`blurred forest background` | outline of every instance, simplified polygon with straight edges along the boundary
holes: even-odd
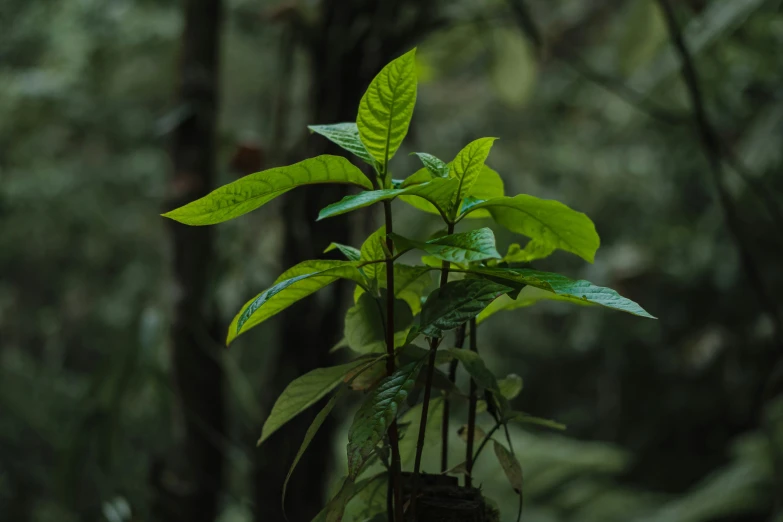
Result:
[[[418,45],[420,95],[405,152],[425,150],[447,160],[477,136],[499,136],[488,163],[504,178],[507,192],[559,199],[593,218],[603,243],[593,266],[559,253],[535,266],[615,288],[660,318],[652,322],[605,310],[544,304],[496,316],[482,325],[479,344],[492,369],[517,372],[525,380],[517,408],[567,424],[567,431],[517,430],[512,433],[525,472],[526,522],[634,522],[783,521],[783,415],[781,297],[783,287],[783,11],[780,0],[464,0],[460,1],[266,0],[3,0],[0,4],[0,516],[2,522],[141,521],[192,522],[279,522],[281,483],[313,413],[303,415],[259,449],[255,445],[265,416],[284,384],[307,370],[341,361],[327,351],[343,334],[337,310],[348,302],[349,288],[320,293],[243,337],[228,350],[221,346],[225,329],[238,308],[298,260],[317,257],[331,239],[347,242],[379,225],[375,212],[313,223],[317,209],[342,197],[334,190],[296,190],[265,208],[223,226],[184,230],[158,214],[242,175],[330,150],[305,124],[353,121],[359,97],[382,64]],[[292,522],[311,520],[336,475],[350,408],[344,408],[318,437],[298,468],[289,487],[288,513]],[[487,459],[478,466],[478,480],[510,522],[516,514],[515,496]],[[424,238],[438,225],[399,206],[403,233]],[[402,152],[394,162],[396,179],[413,172],[416,162]],[[682,76],[682,50],[692,59],[697,76]],[[515,239],[496,229],[501,249]]]

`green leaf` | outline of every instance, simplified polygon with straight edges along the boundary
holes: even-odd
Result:
[[[396,263],[394,266],[394,272],[395,298],[404,300],[408,304],[414,316],[420,312],[422,303],[421,299],[425,292],[432,284],[432,279],[430,275],[430,271],[427,267],[413,266]]]
[[[354,247],[333,242],[324,250],[324,253],[327,253],[333,250],[337,249],[350,261],[359,261],[361,258],[361,254],[360,250]]]
[[[258,208],[269,201],[295,187],[321,183],[333,183],[352,184],[367,189],[373,188],[371,182],[358,168],[343,157],[322,155],[289,166],[279,167],[248,175],[215,190],[206,196],[164,214],[164,216],[188,225],[208,225],[220,223],[240,216]]]
[[[520,376],[513,373],[502,379],[498,380],[498,384],[499,390],[502,396],[509,400],[513,399],[519,395],[523,388],[523,381]]]
[[[298,264],[285,272],[275,281],[274,285],[246,303],[235,317],[229,328],[226,344],[228,345],[237,337],[300,300],[341,278],[352,280],[362,285],[367,285],[366,281],[353,262],[335,260],[310,260]]]
[[[386,235],[385,226],[381,226],[365,240],[361,247],[361,262],[384,260],[386,257]],[[385,263],[379,262],[365,265],[361,268],[365,275],[370,281],[372,289],[380,288],[385,282]]]
[[[459,264],[494,259],[500,259],[501,255],[497,251],[495,245],[495,236],[490,228],[482,228],[466,232],[443,236],[424,242],[407,239],[395,234],[393,238],[396,244],[400,249],[415,248],[422,250],[441,260]]]
[[[511,311],[520,308],[531,306],[542,301],[563,301],[582,306],[593,306],[594,304],[588,301],[567,296],[555,294],[550,291],[544,290],[531,286],[525,286],[520,292],[518,296],[514,298],[510,295],[502,296],[491,303],[477,316],[477,323],[480,324],[488,318],[500,311]]]
[[[505,196],[504,184],[502,179],[498,173],[487,165],[483,165],[478,177],[467,196],[467,197],[482,201]],[[465,216],[470,219],[485,218],[490,218],[491,214],[486,210],[477,210]],[[462,207],[465,207],[464,201]]]
[[[481,279],[465,279],[452,281],[432,292],[422,307],[419,331],[425,335],[433,337],[441,337],[444,331],[456,328],[474,317],[493,300],[505,293],[512,290],[510,287]]]
[[[308,129],[325,137],[342,148],[352,153],[367,163],[375,168],[377,164],[365,147],[360,138],[357,124],[352,122],[321,125],[309,125]]]
[[[521,465],[515,456],[508,451],[503,445],[496,441],[492,441],[495,454],[511,486],[518,495],[522,496],[523,481]]]
[[[353,495],[355,486],[355,477],[350,476],[345,478],[337,494],[329,501],[324,509],[325,514],[324,518],[325,522],[341,522],[344,514],[346,505]],[[316,520],[319,519],[317,515]]]
[[[532,239],[527,244],[524,249],[517,243],[510,245],[505,256],[502,258],[501,262],[510,263],[526,263],[534,260],[546,258],[553,253],[556,248],[546,242],[536,239]]]
[[[438,195],[436,206],[430,202],[433,198],[426,200],[405,195],[399,196],[402,201],[418,209],[432,214],[448,216],[458,188],[460,183],[455,177],[448,178],[454,181],[453,185],[439,187],[442,193]],[[504,189],[503,182],[498,173],[489,167],[484,165],[468,196],[482,200],[504,196]],[[424,168],[404,180],[401,187],[408,187],[425,183],[433,179],[431,173]],[[492,217],[487,210],[478,210],[463,216],[468,219]]]
[[[425,167],[434,177],[445,178],[449,176],[450,169],[449,165],[433,155],[426,153],[415,153]]]
[[[584,214],[573,210],[561,203],[553,200],[545,200],[521,194],[516,196],[495,198],[475,204],[466,210],[467,214],[483,208],[488,210],[496,222],[510,230],[540,241],[550,246],[576,254],[589,262],[593,262],[595,253],[600,245],[600,239],[591,220]]]
[[[362,294],[356,304],[348,310],[345,316],[345,337],[350,348],[359,353],[385,352],[386,348],[385,333],[386,307],[385,291],[384,289],[380,300],[366,293]],[[395,299],[394,311],[395,333],[395,346],[403,346],[410,326],[413,320],[413,315],[410,308],[406,302],[400,299]]]
[[[367,358],[349,363],[332,367],[316,369],[297,378],[288,385],[276,401],[269,416],[264,424],[258,446],[282,426],[318,401],[340,384],[351,371],[368,364]]]
[[[471,272],[496,280],[506,281],[511,284],[532,286],[557,294],[563,300],[580,304],[590,303],[625,312],[642,317],[656,319],[651,315],[635,302],[623,297],[612,289],[594,285],[588,281],[582,280],[572,280],[559,274],[521,268],[484,268],[478,267],[471,269]],[[521,292],[519,298],[525,299]]]
[[[521,412],[512,412],[505,416],[506,420],[516,422],[533,424],[561,431],[566,429],[565,425],[552,420],[537,417]]]
[[[411,463],[415,456],[422,411],[422,402],[412,407],[402,415],[399,421],[399,425],[407,425],[400,432],[401,438],[399,442],[399,446],[401,461],[403,465]],[[430,402],[425,431],[425,447],[430,447],[437,446],[441,441],[441,429],[443,414],[444,402],[442,397],[433,397]]]
[[[446,350],[456,359],[460,362],[479,387],[500,394],[500,389],[497,379],[493,373],[487,368],[485,363],[478,353],[472,351],[467,349],[454,348],[450,348]]]
[[[438,214],[438,208],[445,209],[452,193],[457,184],[454,180],[437,178],[423,184],[413,185],[406,188],[392,189],[384,189],[372,191],[367,191],[354,195],[348,195],[338,202],[328,205],[319,212],[318,220],[341,215],[383,201],[392,200],[400,196],[407,195],[412,198],[417,199],[421,198],[422,203],[433,207]]]
[[[385,378],[365,400],[356,413],[348,435],[349,439],[347,448],[349,477],[356,477],[366,461],[374,451],[377,444],[381,441],[389,426],[396,416],[399,407],[405,400],[415,381],[421,362],[415,362],[400,368],[390,376]]]
[[[332,410],[338,398],[342,394],[338,392],[330,398],[327,403],[315,417],[308,429],[297,453],[291,465],[284,481],[282,494],[283,510],[284,506],[286,493],[288,483],[298,463],[314,437]]]
[[[386,471],[372,477],[360,480],[354,489],[354,495],[352,503],[356,505],[356,509],[352,507],[351,512],[354,516],[352,520],[370,522],[374,516],[381,513],[386,514],[386,509],[388,477]]]
[[[454,202],[454,209],[458,207],[463,198],[467,197],[482,171],[485,162],[489,154],[493,143],[498,138],[480,138],[470,143],[459,152],[451,164],[454,175],[459,181],[459,185]]]
[[[360,102],[357,118],[357,124],[361,140],[372,157],[384,168],[400,146],[407,133],[415,105],[417,83],[415,61],[415,48],[385,66],[372,81]]]

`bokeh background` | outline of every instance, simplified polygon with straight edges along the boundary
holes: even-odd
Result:
[[[418,45],[419,97],[409,138],[392,165],[396,179],[418,167],[406,153],[425,150],[449,161],[466,142],[482,136],[498,136],[488,163],[502,174],[507,191],[557,199],[593,217],[603,242],[593,266],[562,252],[534,265],[617,289],[660,318],[653,322],[610,311],[551,303],[493,316],[480,329],[480,349],[494,371],[522,375],[525,387],[514,406],[568,425],[564,433],[532,428],[511,431],[525,474],[526,522],[640,522],[783,521],[783,436],[781,294],[783,287],[783,13],[780,0],[668,0],[698,75],[696,87],[707,117],[694,120],[693,85],[684,82],[664,11],[656,0],[489,0],[376,2],[368,0],[3,0],[0,4],[0,520],[10,522],[133,521],[282,522],[279,487],[313,413],[303,415],[259,449],[255,445],[263,420],[285,383],[313,367],[337,363],[348,354],[327,352],[342,335],[341,316],[352,289],[335,286],[247,334],[227,350],[221,346],[224,330],[239,307],[297,261],[318,256],[332,238],[354,244],[380,224],[377,209],[314,224],[315,212],[342,195],[334,190],[295,190],[252,214],[221,226],[193,231],[167,222],[158,214],[239,176],[332,150],[304,125],[353,120],[360,94],[383,63]],[[343,465],[345,429],[356,404],[345,404],[318,437],[293,476],[287,505],[290,521],[310,521]],[[516,498],[486,453],[476,472],[485,493],[499,504],[505,522],[516,519]],[[395,202],[401,233],[425,238],[438,224]],[[500,248],[520,239],[496,229]],[[463,443],[453,436],[454,456]]]

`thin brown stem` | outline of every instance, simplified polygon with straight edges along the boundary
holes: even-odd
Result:
[[[469,401],[468,424],[466,458],[466,468],[467,472],[465,480],[466,487],[472,487],[473,454],[475,434],[477,395],[477,384],[472,377],[470,381]],[[470,320],[470,336],[469,347],[471,351],[477,353],[477,324],[475,318]]]
[[[386,232],[386,243],[389,254],[386,261],[387,306],[386,329],[386,339],[387,359],[386,363],[387,375],[391,375],[395,372],[394,337],[394,274],[393,270],[394,262],[393,254],[394,246],[391,237],[393,230],[391,203],[387,200],[384,205]],[[401,461],[399,449],[399,436],[397,423],[394,419],[389,427],[388,434],[391,450],[391,470],[390,476],[393,498],[394,514],[389,513],[388,519],[397,522],[403,522],[403,510],[401,476]]]
[[[429,338],[430,351],[427,366],[427,371],[424,396],[422,406],[422,413],[419,428],[413,474],[413,483],[411,499],[411,507],[415,518],[416,499],[418,492],[418,486],[421,463],[425,437],[429,406],[431,395],[437,349],[442,339]],[[442,262],[440,285],[442,287],[448,282],[449,262]],[[454,230],[454,224],[450,222],[448,226],[447,234],[452,234]]]
[[[442,445],[441,450],[441,472],[444,473],[449,469],[448,462],[449,433],[450,413],[450,400],[448,394],[444,399],[444,405],[441,432]],[[464,324],[457,329],[455,344],[455,348],[462,348],[464,344],[465,334],[465,326]],[[453,385],[456,381],[456,373],[459,362],[455,359],[450,362],[448,376],[449,380]]]

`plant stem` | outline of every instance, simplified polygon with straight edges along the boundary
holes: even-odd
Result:
[[[470,381],[469,401],[468,426],[466,456],[466,467],[467,473],[465,479],[465,483],[466,487],[472,487],[473,453],[475,434],[477,395],[477,384],[472,377]],[[470,338],[469,347],[472,352],[477,353],[477,323],[475,318],[470,319]]]
[[[444,399],[443,415],[441,431],[442,444],[441,461],[441,472],[444,473],[449,469],[448,462],[449,433],[450,401],[448,394]],[[457,329],[456,333],[455,348],[462,348],[464,344],[465,334],[465,323]],[[455,359],[450,362],[448,376],[449,380],[453,385],[456,381],[456,372],[459,362]]]
[[[472,458],[472,462],[475,463],[480,455],[483,449],[487,443],[491,439],[494,434],[503,424],[499,422],[486,434]]]
[[[416,498],[418,493],[418,486],[422,455],[426,432],[429,404],[431,395],[437,349],[442,339],[429,338],[430,351],[428,361],[427,372],[425,384],[425,391],[422,406],[422,412],[420,421],[413,475],[413,484],[411,498],[411,505],[414,521],[415,517]],[[440,286],[442,287],[448,282],[449,262],[443,261],[441,271]],[[447,235],[453,234],[454,228],[454,224],[449,222],[447,228]]]
[[[386,231],[386,243],[389,253],[386,261],[387,307],[387,316],[386,321],[387,375],[391,376],[395,370],[394,321],[394,274],[393,269],[394,261],[393,257],[394,247],[391,237],[393,230],[391,202],[385,200],[384,208]],[[398,522],[403,522],[403,509],[401,475],[401,461],[399,449],[399,437],[397,423],[394,419],[390,425],[388,433],[391,450],[391,471],[390,476],[394,505],[393,521]],[[388,513],[388,520],[392,520],[392,514]]]

